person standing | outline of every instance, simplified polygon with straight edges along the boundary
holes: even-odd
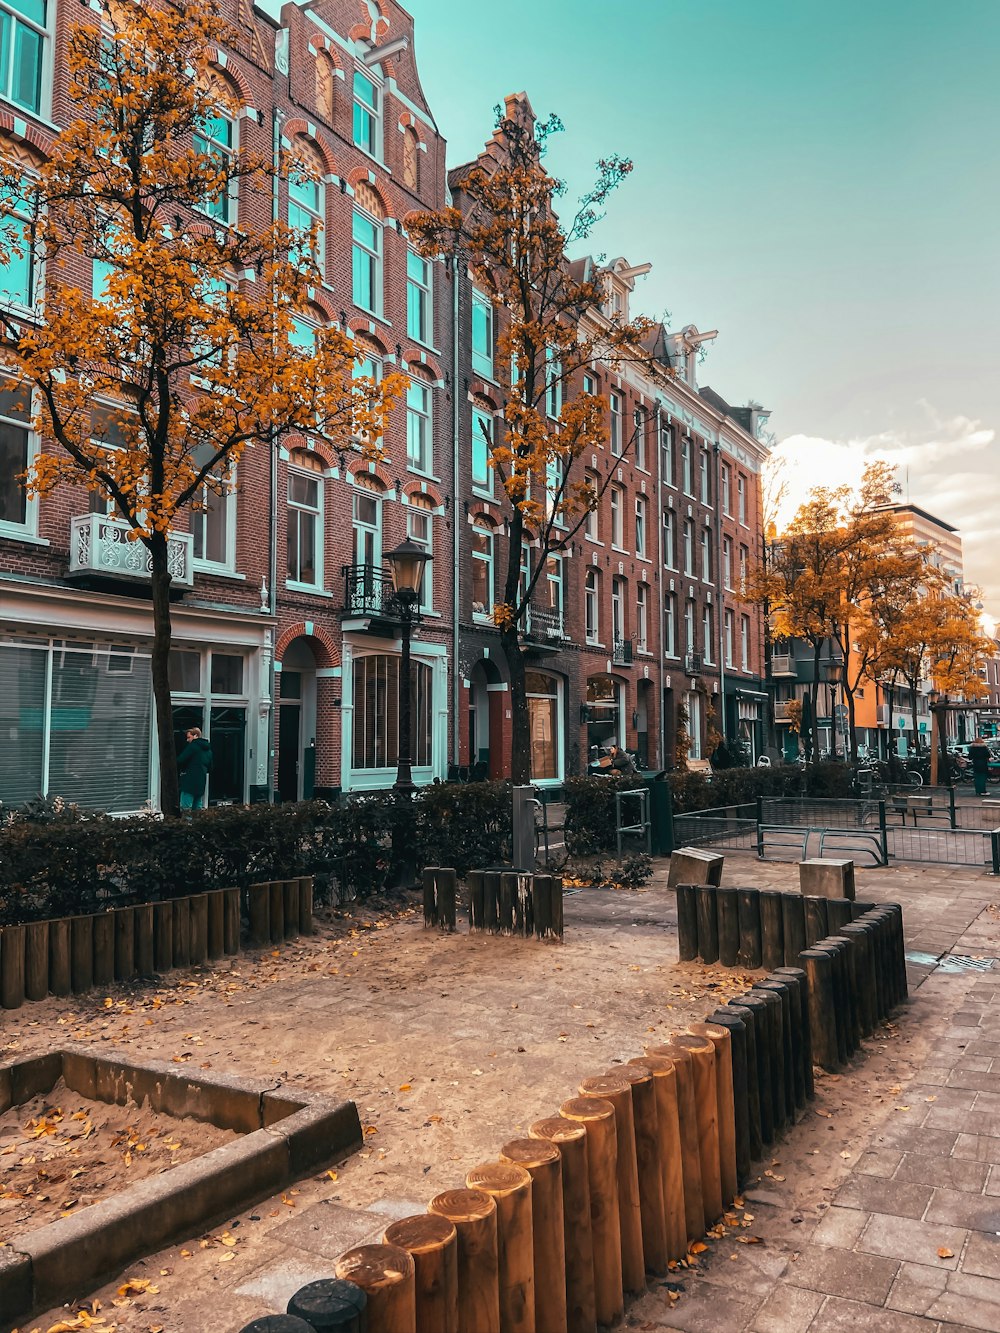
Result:
[[[971,761],[976,795],[985,796],[988,776],[990,752],[982,736],[977,736],[969,748],[969,756]]]
[[[212,769],[213,758],[210,744],[202,735],[200,728],[192,727],[186,731],[186,745],[178,757],[181,813],[203,808],[207,778]]]

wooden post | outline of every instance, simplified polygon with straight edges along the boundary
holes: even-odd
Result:
[[[59,996],[69,995],[72,989],[71,940],[71,919],[64,918],[49,921],[49,990],[52,995]]]
[[[740,941],[737,892],[736,888],[720,887],[715,890],[716,910],[718,927],[719,961],[724,967],[735,967],[738,960]]]
[[[173,901],[153,903],[154,913],[154,968],[156,973],[163,973],[173,968]]]
[[[415,1270],[415,1300],[416,1314],[415,1333],[439,1333],[443,1329],[459,1328],[457,1233],[454,1224],[440,1214],[427,1213],[402,1219],[391,1224],[384,1233],[384,1243],[404,1249],[413,1259]]]
[[[248,886],[249,941],[252,946],[261,947],[270,942],[270,886],[264,882]]]
[[[719,1144],[718,1105],[715,1070],[715,1047],[709,1039],[680,1033],[672,1039],[671,1045],[686,1049],[691,1053],[701,1169],[704,1231],[714,1226],[722,1216],[723,1209]]]
[[[657,1115],[657,1128],[666,1250],[668,1260],[681,1260],[687,1252],[687,1229],[686,1225],[677,1077],[674,1061],[666,1056],[652,1054],[630,1060],[628,1065],[652,1073]]]
[[[760,968],[762,963],[761,919],[759,890],[752,888],[738,888],[737,893],[739,930],[740,934],[739,965],[746,968],[755,969]]]
[[[563,1104],[559,1112],[564,1118],[583,1124],[587,1134],[587,1151],[593,1243],[595,1306],[598,1323],[612,1325],[622,1318],[624,1310],[621,1241],[617,1193],[617,1148],[614,1105],[604,1100],[586,1097],[573,1099]]]
[[[241,934],[241,915],[240,890],[234,886],[223,890],[224,900],[224,947],[226,955],[232,956],[238,954],[240,950]]]
[[[500,929],[500,909],[501,871],[486,871],[483,878],[484,890],[484,927],[488,933],[498,933]]]
[[[585,1127],[562,1117],[551,1117],[533,1123],[529,1131],[530,1138],[551,1142],[561,1154],[562,1198],[566,1324],[568,1333],[596,1333],[596,1315],[594,1281],[594,1257],[587,1149],[587,1135]],[[539,1325],[539,1333],[543,1333],[544,1326]]]
[[[770,890],[761,890],[760,895],[761,929],[762,933],[762,966],[769,971],[784,964],[783,910],[782,893]]]
[[[136,970],[135,954],[136,932],[135,907],[123,907],[115,910],[113,914],[114,926],[114,976],[117,981],[129,980],[135,976]]]
[[[299,881],[297,877],[283,882],[283,896],[284,934],[286,939],[296,937],[299,932]]]
[[[550,934],[560,940],[564,939],[564,906],[563,879],[561,873],[551,876],[551,923]]]
[[[723,1208],[729,1207],[737,1193],[736,1129],[733,1067],[730,1031],[725,1027],[712,1022],[691,1024],[687,1030],[693,1036],[709,1039],[713,1044],[715,1055],[715,1076],[720,1172]]]
[[[783,1019],[786,1024],[788,1038],[785,1049],[786,1061],[786,1085],[791,1098],[790,1113],[794,1121],[795,1109],[804,1109],[806,1101],[804,1062],[804,1047],[801,1029],[801,1007],[798,984],[794,977],[777,971],[758,984],[770,988],[781,986],[783,993]]]
[[[0,1004],[4,1009],[13,1010],[21,1007],[25,1000],[25,929],[23,924],[4,926],[0,932]]]
[[[869,933],[859,922],[852,922],[841,927],[838,933],[856,943],[856,971],[858,986],[858,1013],[861,1037],[871,1037],[878,1020],[877,1015],[877,991],[874,970],[872,945]]]
[[[529,937],[534,933],[533,904],[533,873],[518,872],[513,897],[513,932],[518,935]]]
[[[837,1039],[833,974],[833,958],[820,949],[807,949],[800,954],[800,964],[806,972],[809,1004],[809,1021],[813,1061],[829,1072],[839,1072],[842,1068]]]
[[[532,878],[531,893],[531,909],[534,926],[534,933],[537,938],[544,938],[551,933],[551,900],[554,877],[548,874],[535,873]]]
[[[335,1262],[336,1277],[354,1282],[366,1292],[367,1333],[414,1333],[416,1324],[415,1285],[415,1268],[411,1256],[404,1250],[392,1245],[366,1245],[348,1251]]]
[[[804,1094],[807,1101],[814,1097],[814,1086],[813,1063],[809,1018],[808,983],[806,973],[801,966],[778,968],[773,975],[795,982],[799,1005],[799,1030],[802,1049],[802,1065],[804,1080]]]
[[[49,994],[49,921],[33,921],[25,924],[25,996],[27,1000],[36,1001],[43,999]]]
[[[643,1250],[634,1118],[630,1083],[627,1079],[614,1075],[587,1079],[579,1085],[579,1096],[605,1100],[614,1106],[616,1123],[618,1207],[621,1242],[623,1288],[626,1293],[639,1294],[645,1290],[645,1264]]]
[[[283,882],[279,881],[268,882],[267,886],[269,898],[269,927],[271,943],[279,943],[283,941],[285,936],[284,921],[284,895]]]
[[[678,946],[679,962],[692,961],[698,957],[698,897],[696,885],[677,885],[675,889],[677,907],[678,929]]]
[[[846,898],[840,899],[832,898],[826,900],[828,925],[831,934],[840,934],[843,926],[850,924],[853,920],[853,901]]]
[[[817,942],[826,938],[830,932],[828,923],[827,900],[822,897],[807,896],[801,899],[803,906],[805,918],[805,942],[803,947],[811,947]],[[794,958],[786,957],[786,965],[794,965]],[[794,894],[789,894],[785,897],[794,900]]]
[[[190,898],[186,896],[173,899],[173,966],[176,968],[188,966],[190,959]]]
[[[354,1283],[341,1279],[327,1278],[311,1282],[294,1293],[287,1305],[288,1315],[302,1321],[304,1328],[315,1330],[329,1330],[333,1333],[363,1333],[364,1312],[367,1304],[367,1294]]]
[[[627,1080],[630,1084],[635,1137],[643,1254],[646,1271],[661,1276],[666,1273],[668,1264],[656,1096],[651,1069],[629,1063],[608,1071],[608,1075]]]
[[[500,1333],[536,1333],[531,1178],[527,1171],[510,1163],[484,1163],[469,1171],[466,1177],[467,1188],[488,1194],[495,1201],[497,1212]]]
[[[314,931],[313,913],[314,909],[314,876],[303,876],[298,879],[299,893],[299,933],[303,935],[312,935]]]
[[[754,983],[753,989],[774,996],[777,1002],[778,1039],[780,1043],[782,1077],[777,1091],[782,1099],[785,1125],[792,1126],[795,1122],[796,1099],[795,1082],[795,1069],[796,1049],[791,1026],[791,997],[787,983],[769,978]]]
[[[484,872],[479,870],[470,870],[467,879],[469,899],[469,919],[470,931],[478,931],[485,929],[484,910]]]
[[[763,1152],[763,1142],[761,1124],[760,1085],[756,1035],[756,1014],[751,1010],[734,999],[721,1012],[732,1013],[743,1025],[745,1035],[747,1094],[747,1110],[750,1162],[761,1159]]]
[[[788,1122],[785,1086],[784,1043],[781,998],[777,995],[754,985],[752,995],[765,1002],[767,1042],[771,1080],[770,1094],[773,1123],[776,1134],[782,1132]]]
[[[422,874],[423,923],[425,928],[430,928],[438,924],[438,912],[437,897],[435,889],[435,879],[438,869],[434,867],[425,867]]]
[[[832,982],[834,999],[832,1016],[836,1037],[839,1061],[841,1065],[845,1064],[850,1054],[850,1044],[848,1033],[850,1026],[846,960],[841,946],[828,939],[816,942],[808,952],[818,952],[827,954],[832,960]]]
[[[716,888],[711,885],[698,885],[697,890],[697,911],[698,951],[701,961],[705,964],[713,964],[719,960],[719,941],[716,896]]]
[[[485,1333],[500,1333],[497,1208],[492,1197],[478,1190],[458,1189],[438,1194],[429,1205],[429,1212],[445,1217],[455,1226],[457,1238],[459,1315],[458,1328],[481,1330]]]
[[[778,965],[794,966],[799,954],[807,946],[808,938],[805,903],[801,895],[787,891],[781,895],[783,939],[783,960]]]
[[[754,1159],[760,1159],[764,1148],[774,1143],[775,1133],[772,1103],[770,1057],[770,1022],[764,998],[751,990],[728,1003],[732,1007],[748,1026],[749,1044],[753,1051],[753,1060],[747,1059],[750,1083],[751,1139],[751,1151]],[[755,1130],[759,1130],[759,1138],[755,1136]]]
[[[562,1174],[560,1150],[556,1145],[537,1138],[517,1138],[504,1145],[500,1154],[501,1161],[512,1163],[527,1171],[532,1180],[531,1193],[535,1311],[535,1326],[539,1333],[567,1333],[566,1280]]]
[[[204,964],[208,955],[208,898],[206,894],[200,893],[189,898],[189,962],[193,965]]]
[[[93,919],[94,965],[94,984],[100,986],[106,986],[114,982],[114,918],[111,912],[102,912],[95,915]]]
[[[77,994],[89,990],[93,985],[93,916],[77,916],[71,919],[71,955],[72,991]]]
[[[733,1093],[735,1168],[736,1188],[742,1187],[749,1176],[751,1159],[750,1150],[749,1105],[747,1067],[746,1025],[738,1015],[728,1008],[722,1008],[711,1015],[708,1022],[726,1028],[730,1038],[730,1053]]]
[[[517,892],[518,873],[505,871],[499,875],[499,889],[497,903],[498,929],[501,934],[509,935],[513,933],[514,927],[514,902]]]
[[[207,920],[207,957],[213,961],[223,957],[225,950],[225,890],[215,890],[206,894],[208,915]]]
[[[135,963],[137,976],[150,977],[154,974],[154,904],[138,904],[134,909],[135,937]]]
[[[667,1044],[646,1048],[646,1055],[665,1056],[671,1059],[675,1069],[678,1109],[686,1235],[690,1244],[704,1233],[704,1203],[703,1199],[698,1124],[695,1102],[693,1060],[690,1051],[673,1041]]]

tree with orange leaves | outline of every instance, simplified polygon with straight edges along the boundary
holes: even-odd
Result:
[[[578,391],[583,372],[591,366],[616,367],[627,361],[649,362],[640,345],[652,327],[649,321],[604,318],[605,272],[597,265],[584,277],[576,275],[567,257],[567,246],[588,238],[610,193],[632,172],[631,161],[615,156],[598,162],[596,182],[580,203],[570,225],[563,227],[552,206],[564,186],[544,168],[543,157],[551,134],[563,127],[555,116],[538,125],[524,102],[511,115],[498,111],[494,137],[487,150],[453,182],[454,206],[406,219],[410,238],[424,256],[457,255],[484,276],[499,318],[494,367],[503,391],[504,432],[485,441],[491,467],[510,506],[508,553],[500,597],[492,611],[510,677],[512,716],[512,778],[516,785],[531,781],[529,720],[521,636],[549,555],[564,551],[601,499],[612,474],[597,482],[586,475],[582,459],[606,442],[606,399]],[[522,550],[530,536],[536,553],[534,568],[522,571]]]
[[[92,14],[74,26],[68,43],[71,95],[80,115],[58,135],[51,157],[27,183],[22,163],[3,161],[0,257],[32,263],[44,279],[44,320],[32,321],[0,307],[0,327],[26,395],[30,393],[35,429],[51,446],[36,457],[23,481],[32,495],[46,495],[63,480],[83,484],[106,499],[148,553],[153,608],[152,680],[159,751],[161,806],[167,815],[179,811],[168,662],[171,641],[169,535],[183,511],[198,508],[204,492],[224,493],[247,446],[259,443],[274,448],[288,432],[324,437],[339,449],[378,454],[385,414],[406,384],[405,377],[389,375],[379,383],[353,377],[355,351],[349,336],[334,328],[318,330],[314,345],[303,347],[296,323],[318,278],[314,257],[317,236],[274,222],[259,228],[249,223],[253,194],[263,196],[265,217],[278,176],[306,173],[305,164],[218,153],[210,136],[217,118],[236,113],[226,88],[212,77],[209,52],[232,38],[213,0],[189,0],[182,6],[108,2],[99,18]],[[81,291],[75,276],[82,257],[93,262],[93,292]],[[96,398],[114,441],[93,437],[92,408]],[[243,197],[239,227],[222,223],[237,187]],[[28,194],[35,216],[29,233],[13,216]]]

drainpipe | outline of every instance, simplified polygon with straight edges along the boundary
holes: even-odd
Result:
[[[268,676],[268,689],[269,705],[267,735],[266,778],[268,803],[273,803],[275,776],[274,772],[277,693],[276,651],[277,641],[276,611],[277,593],[277,557],[279,450],[277,441],[272,439],[270,447],[270,496],[268,521],[269,576],[268,612],[272,622],[273,639]],[[277,225],[280,215],[280,139],[282,112],[275,106],[272,113],[272,222]],[[276,326],[272,325],[274,337],[276,333]]]
[[[717,608],[717,637],[719,656],[720,719],[723,742],[728,745],[725,690],[726,677],[725,652],[725,594],[722,573],[722,523],[721,500],[721,426],[720,422],[719,438],[713,447],[715,464],[714,473],[714,514],[713,521],[715,541],[715,583]]]
[[[658,574],[656,582],[659,601],[658,611],[659,627],[658,685],[659,692],[658,703],[658,768],[666,768],[665,670],[664,659],[665,655],[664,564],[663,518],[662,463],[660,440],[661,426],[661,406],[658,400],[655,407],[655,427],[654,446],[656,458],[655,477],[658,537],[657,544]]]
[[[452,747],[453,761],[456,766],[460,763],[460,736],[459,713],[460,685],[460,631],[459,627],[460,609],[460,515],[462,508],[459,503],[460,448],[459,443],[460,419],[459,388],[459,329],[460,289],[459,282],[460,258],[457,253],[453,259],[452,412],[453,437],[452,448],[453,584],[452,605],[453,630],[452,675]]]

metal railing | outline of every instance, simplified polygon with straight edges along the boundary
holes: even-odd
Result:
[[[401,619],[400,605],[394,589],[391,573],[382,567],[364,565],[343,565],[344,591],[343,609],[347,614],[380,616],[395,619]]]
[[[751,803],[693,811],[673,816],[674,846],[708,846],[733,850],[750,850],[755,846],[756,830],[756,805]]]
[[[690,652],[685,654],[684,659],[684,674],[693,676],[698,674],[702,671],[703,665],[703,656],[699,653]]]
[[[889,828],[887,833],[890,856],[896,859],[947,865],[958,865],[982,868],[990,866],[995,874],[1000,874],[1000,830],[905,827]]]
[[[631,665],[633,662],[633,641],[630,637],[625,639],[616,639],[613,644],[612,659],[614,665]]]

